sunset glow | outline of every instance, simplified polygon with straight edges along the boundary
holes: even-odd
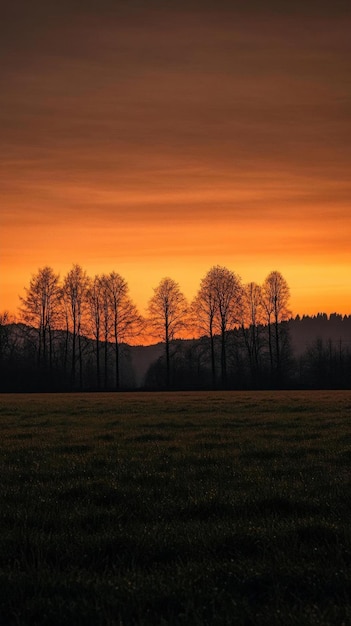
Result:
[[[351,315],[351,138],[351,69],[350,12],[338,7],[277,11],[273,2],[239,12],[223,3],[150,5],[144,10],[133,3],[127,8],[106,0],[92,9],[90,3],[60,3],[60,10],[52,11],[48,2],[23,3],[23,13],[7,8],[4,19],[6,36],[1,41],[0,115],[1,203],[0,308],[15,314],[25,287],[38,268],[48,264],[62,276],[77,262],[91,275],[115,270],[128,281],[131,296],[143,313],[154,288],[165,275],[175,279],[189,300],[195,295],[201,279],[213,264],[224,265],[239,274],[244,282],[262,282],[271,270],[280,270],[291,288],[291,309],[295,315],[338,312]]]

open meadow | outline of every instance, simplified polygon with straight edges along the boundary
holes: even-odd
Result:
[[[258,625],[351,625],[351,392],[290,392],[239,392],[0,395],[1,463],[0,626],[59,626]]]

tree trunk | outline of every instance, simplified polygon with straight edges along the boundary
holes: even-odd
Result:
[[[119,359],[119,344],[117,336],[115,336],[115,385],[116,391],[118,391],[120,387],[120,380]]]
[[[269,351],[270,361],[271,375],[273,378],[274,366],[273,357],[272,340],[272,336],[271,323],[269,319],[268,328],[268,335]]]
[[[165,340],[166,360],[166,388],[168,389],[170,386],[170,352],[169,339],[169,335],[168,320],[166,320],[165,327]]]
[[[98,331],[96,339],[96,373],[97,389],[100,390],[101,383],[100,364],[100,338],[99,331]]]
[[[223,388],[226,388],[227,384],[227,373],[226,352],[226,333],[225,328],[222,324],[221,335],[221,366],[222,384]]]
[[[79,360],[79,387],[82,392],[83,389],[83,367],[82,348],[81,335],[79,330],[78,338],[78,342]]]
[[[73,390],[75,386],[76,370],[76,334],[75,321],[73,326],[72,341],[72,351],[71,372],[71,386]]]
[[[212,386],[214,390],[216,387],[216,370],[215,357],[214,342],[214,338],[212,328],[210,330],[210,337],[211,357],[211,362],[212,382]]]
[[[275,318],[275,332],[276,354],[276,383],[278,387],[280,386],[281,382],[281,373],[280,352],[280,348],[279,327],[278,317],[276,313]]]
[[[108,337],[107,333],[105,333],[105,337],[104,354],[104,386],[105,390],[107,389],[108,385]]]

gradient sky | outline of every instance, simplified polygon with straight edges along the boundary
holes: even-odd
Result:
[[[279,270],[289,282],[293,313],[351,312],[351,12],[343,2],[314,3],[194,2],[137,2],[22,0],[2,9],[0,41],[0,230],[0,310],[15,311],[33,272],[47,264],[63,276],[77,262],[91,274],[116,270],[129,282],[131,296],[142,310],[162,277],[168,275],[178,281],[188,299],[193,297],[203,276],[214,263],[228,266],[246,281],[262,282],[270,270]]]

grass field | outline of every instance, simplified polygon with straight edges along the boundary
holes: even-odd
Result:
[[[350,625],[351,621],[351,392],[252,392],[202,393],[29,395],[0,395],[1,465],[0,625],[95,625],[268,625]]]

